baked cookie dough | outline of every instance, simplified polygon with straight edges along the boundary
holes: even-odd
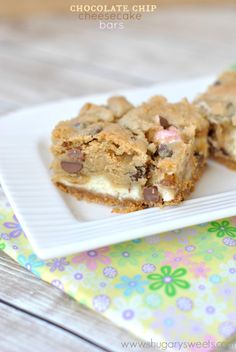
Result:
[[[88,103],[83,106],[78,116],[68,121],[60,122],[55,128],[52,134],[52,152],[55,158],[52,165],[53,175],[53,182],[62,190],[71,194],[77,198],[105,204],[114,205],[115,211],[126,212],[152,207],[161,207],[167,205],[174,205],[182,202],[193,189],[204,168],[208,152],[207,138],[208,130],[208,124],[196,107],[186,100],[173,104],[169,103],[164,97],[155,96],[147,102],[135,107],[123,97],[111,97],[104,106]]]
[[[208,89],[205,93],[198,97],[195,103],[200,109],[200,112],[206,116],[210,124],[209,135],[208,139],[211,157],[230,168],[236,170],[236,71],[229,71],[222,74]]]

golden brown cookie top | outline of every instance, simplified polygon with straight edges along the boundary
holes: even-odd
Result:
[[[76,140],[79,144],[90,143],[93,139],[102,142],[109,142],[119,146],[120,152],[143,154],[158,154],[162,159],[169,158],[173,159],[178,155],[177,151],[182,150],[184,145],[193,143],[195,137],[199,132],[204,131],[208,128],[208,124],[196,107],[185,99],[178,103],[172,104],[167,101],[164,97],[158,96],[154,96],[147,102],[135,107],[123,97],[112,97],[108,100],[107,105],[97,105],[88,103],[83,106],[78,116],[72,120],[60,122],[53,132],[53,140],[54,144],[61,144],[64,139],[68,144],[68,138],[73,144]]]
[[[207,122],[202,117],[196,108],[185,99],[178,103],[171,104],[163,96],[154,96],[147,102],[138,107],[131,110],[120,119],[119,123],[124,127],[129,129],[135,133],[140,134],[146,134],[147,139],[149,130],[156,130],[161,131],[165,130],[170,131],[178,130],[176,137],[185,137],[185,140],[188,140],[195,136],[196,131],[207,128]],[[165,133],[160,132],[159,135],[163,137]],[[158,139],[158,134],[156,136]]]

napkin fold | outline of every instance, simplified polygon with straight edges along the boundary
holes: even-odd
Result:
[[[105,316],[115,324],[121,326],[133,334],[144,340],[143,348],[154,347],[164,350],[170,348],[178,350],[195,351],[209,351],[222,345],[227,338],[236,332],[236,217],[224,219],[156,235],[64,257],[47,260],[42,260],[35,255],[23,230],[5,196],[1,192],[0,201],[0,248],[20,264],[39,278],[48,282],[96,312]],[[127,349],[135,348],[134,341],[121,341],[121,345]]]

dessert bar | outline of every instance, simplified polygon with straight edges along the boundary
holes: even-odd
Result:
[[[68,121],[60,122],[55,128],[52,134],[52,149],[54,160],[52,165],[53,173],[53,181],[60,189],[73,195],[77,198],[115,206],[115,211],[122,212],[127,212],[150,207],[178,204],[192,191],[196,182],[200,176],[204,167],[208,151],[207,138],[208,124],[196,107],[186,100],[173,104],[169,103],[166,99],[160,96],[155,96],[147,102],[135,107],[123,97],[111,97],[104,106],[88,103],[83,106],[78,116]]]
[[[200,109],[201,113],[205,115],[208,119],[210,124],[209,137],[208,136],[211,157],[220,162],[233,169],[236,169],[236,71],[228,71],[223,74],[209,87],[207,91],[198,98],[195,102]]]

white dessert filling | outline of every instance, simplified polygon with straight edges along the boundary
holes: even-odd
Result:
[[[165,202],[171,201],[174,200],[176,193],[176,191],[165,186],[158,185],[158,190],[162,197]]]
[[[120,200],[129,199],[138,201],[143,199],[142,190],[140,186],[136,184],[132,185],[130,189],[123,187],[115,187],[106,177],[102,176],[93,176],[87,183],[83,184],[76,184],[64,179],[61,179],[60,182],[66,186],[73,187],[78,189],[85,190],[96,193],[101,194],[105,194],[116,198]],[[172,201],[175,197],[175,191],[166,187],[157,185],[159,191],[164,201]]]
[[[81,189],[96,193],[105,194],[119,199],[120,200],[127,199],[140,200],[142,199],[140,186],[136,185],[133,185],[130,189],[122,187],[114,187],[111,183],[106,177],[102,176],[92,176],[94,177],[90,177],[90,179],[87,183],[83,184],[75,184],[66,180],[62,179],[60,182],[65,185],[68,186],[75,187],[73,188]]]
[[[225,139],[224,144],[224,148],[226,152],[236,160],[236,129],[234,126],[233,128],[231,127],[232,128],[229,132],[228,130],[227,137]]]

